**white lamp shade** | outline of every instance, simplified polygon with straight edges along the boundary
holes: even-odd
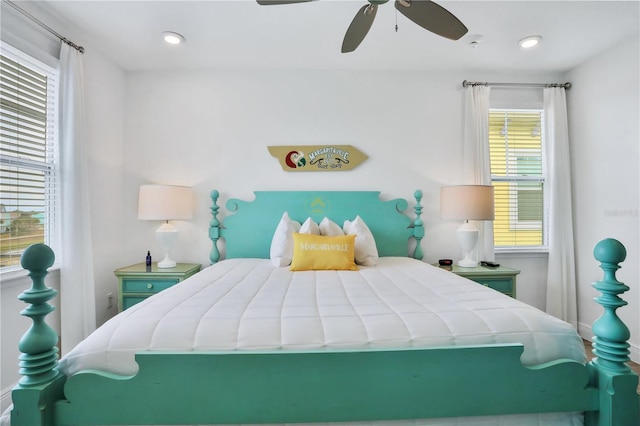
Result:
[[[193,218],[194,200],[192,189],[190,187],[170,185],[143,185],[139,188],[138,211],[138,219],[145,220],[188,220]]]
[[[164,259],[157,263],[158,268],[172,268],[176,266],[176,262],[170,258],[170,252],[177,241],[179,234],[179,230],[167,221],[171,220],[185,220],[192,219],[194,207],[194,199],[192,189],[184,186],[166,185],[142,185],[139,189],[138,212],[138,218],[142,220],[161,220],[166,222],[159,227],[156,231],[156,237],[165,255]]]
[[[459,185],[457,186],[447,186],[441,188],[440,211],[441,217],[445,219],[464,220],[494,220],[494,190],[493,186],[487,185]]]
[[[442,218],[446,219],[463,220],[494,220],[494,190],[493,186],[485,185],[459,185],[457,186],[449,186],[441,188],[440,212]],[[478,238],[479,231],[475,225],[466,222],[457,229],[457,236],[460,244],[463,250],[464,257],[458,262],[458,266],[465,267],[477,267],[477,260],[473,259],[472,254],[475,248]]]

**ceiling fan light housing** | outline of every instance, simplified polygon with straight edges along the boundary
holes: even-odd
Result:
[[[483,35],[478,34],[469,35],[467,39],[470,46],[475,47],[483,41],[484,37]]]
[[[542,37],[538,35],[533,35],[535,36],[529,36],[522,39],[517,43],[523,48],[528,49],[538,45],[542,40]]]

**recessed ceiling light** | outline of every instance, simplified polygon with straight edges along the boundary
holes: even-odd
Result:
[[[537,45],[542,41],[542,37],[538,35],[533,35],[535,36],[529,36],[524,38],[519,41],[519,45],[523,48],[531,48]]]
[[[168,44],[173,45],[178,45],[184,42],[185,41],[185,37],[178,33],[169,31],[167,31],[162,33],[163,40]]]

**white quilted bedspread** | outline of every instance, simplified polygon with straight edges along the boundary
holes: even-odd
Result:
[[[410,258],[386,257],[375,267],[361,267],[360,271],[320,271],[290,272],[287,267],[274,268],[268,259],[233,259],[223,261],[115,316],[60,360],[60,368],[66,375],[89,369],[128,375],[137,373],[134,352],[150,350],[265,350],[355,348],[391,348],[465,345],[515,342],[524,343],[523,364],[532,365],[566,357],[583,363],[586,358],[581,339],[570,325],[547,315],[532,307],[495,291],[446,271]]]

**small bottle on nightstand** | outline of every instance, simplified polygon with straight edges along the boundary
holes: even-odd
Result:
[[[150,254],[150,251],[148,251],[146,257],[146,270],[149,271],[151,270],[152,260],[152,258]]]

